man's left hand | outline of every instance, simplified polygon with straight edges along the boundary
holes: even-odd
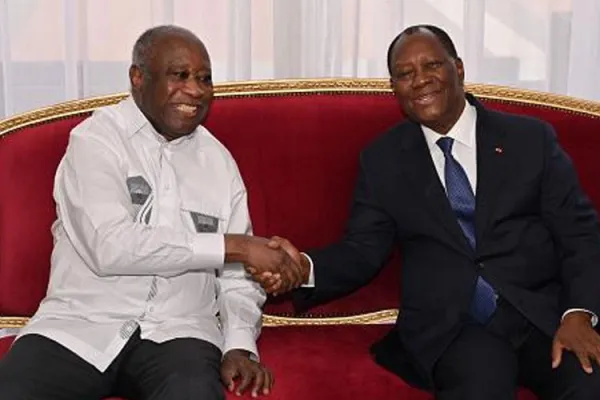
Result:
[[[274,380],[271,372],[261,364],[250,359],[250,352],[239,349],[234,349],[227,352],[224,357],[221,367],[221,376],[224,383],[228,390],[233,392],[235,388],[236,395],[240,395],[252,385],[251,393],[252,397],[256,397],[260,394],[267,395],[270,393]],[[236,380],[239,382],[236,389]]]
[[[593,328],[591,322],[591,314],[584,311],[575,311],[566,315],[555,335],[552,348],[552,367],[556,368],[561,364],[563,350],[573,351],[579,360],[584,371],[589,374],[593,373],[592,362],[594,361],[600,365],[600,336]]]

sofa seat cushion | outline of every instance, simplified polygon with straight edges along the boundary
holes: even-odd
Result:
[[[317,400],[348,399],[382,399],[433,400],[433,396],[427,393],[410,387],[397,377],[377,365],[370,356],[369,349],[370,345],[385,335],[391,327],[384,325],[364,325],[338,326],[297,326],[264,328],[259,341],[259,347],[262,361],[274,372],[276,384],[269,400],[298,400],[311,398]],[[0,358],[9,348],[12,338],[2,338],[0,342]],[[534,400],[537,398],[527,391],[520,389],[519,400]],[[229,393],[227,399],[241,398]],[[251,395],[241,397],[250,399]]]
[[[344,326],[303,326],[264,328],[259,343],[262,361],[275,373],[276,384],[270,399],[274,400],[305,399],[311,398],[317,400],[346,399],[383,399],[434,400],[432,395],[409,386],[396,376],[380,367],[372,359],[369,352],[370,345],[384,336],[391,329],[389,325],[349,325]],[[528,391],[520,389],[519,400],[533,400],[537,399]]]
[[[306,399],[311,398],[316,400],[345,399],[373,399],[398,398],[410,400],[425,400],[431,398],[428,394],[411,388],[400,379],[377,365],[372,359],[369,352],[370,345],[385,335],[391,327],[384,325],[354,325],[350,326],[303,326],[264,328],[259,343],[262,361],[275,373],[276,384],[271,399]]]

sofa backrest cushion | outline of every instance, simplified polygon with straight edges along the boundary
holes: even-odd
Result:
[[[288,238],[302,249],[326,245],[341,237],[347,217],[357,170],[358,153],[367,143],[403,118],[395,100],[388,92],[336,91],[313,90],[255,95],[224,96],[216,99],[206,125],[230,150],[237,161],[249,192],[249,202],[255,233],[262,236],[280,235]],[[84,113],[47,121],[10,132],[0,138],[0,315],[28,316],[35,312],[46,291],[52,242],[50,227],[55,217],[52,189],[55,170],[67,144],[69,131],[90,113]],[[600,188],[595,177],[600,176],[600,163],[596,160],[600,151],[600,119],[589,114],[523,102],[481,98],[491,108],[535,116],[546,120],[555,126],[561,142],[574,160],[584,186],[596,206],[600,206]],[[399,296],[399,269],[396,256],[375,281],[352,295],[315,309],[316,314],[335,315],[352,314],[397,307]],[[291,312],[291,306],[285,297],[270,300],[266,308],[267,313],[283,314]]]

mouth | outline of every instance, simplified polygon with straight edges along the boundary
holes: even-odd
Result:
[[[195,117],[200,113],[202,109],[202,105],[184,104],[178,104],[173,108],[181,115],[187,118],[191,118]]]
[[[429,105],[435,102],[438,96],[439,92],[435,91],[437,92],[432,92],[424,94],[422,94],[414,98],[413,97],[413,102],[421,106],[424,106]]]

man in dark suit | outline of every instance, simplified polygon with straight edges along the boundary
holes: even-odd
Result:
[[[361,154],[358,180],[345,236],[341,241],[326,248],[301,253],[284,238],[272,238],[271,247],[281,246],[304,265],[304,285],[313,287],[296,292],[296,304],[301,310],[346,295],[368,282],[381,269],[395,244],[400,245],[402,257],[402,310],[393,331],[373,347],[377,361],[415,385],[432,390],[438,399],[514,399],[517,385],[529,387],[543,399],[600,399],[600,373],[596,364],[600,359],[600,337],[594,329],[600,312],[600,236],[596,214],[581,189],[571,161],[558,144],[552,126],[536,119],[488,110],[463,88],[464,68],[447,33],[434,26],[417,26],[406,29],[389,45],[388,58],[392,89],[409,120],[396,126],[370,144]],[[283,291],[292,285],[267,274],[254,276],[271,292]]]

